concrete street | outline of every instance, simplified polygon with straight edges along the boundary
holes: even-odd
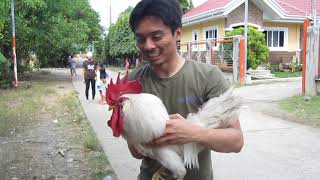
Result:
[[[285,116],[280,116],[270,113],[270,103],[301,93],[301,81],[297,78],[294,82],[283,82],[242,87],[236,89],[236,93],[240,95],[244,100],[246,105],[241,112],[240,118],[245,140],[245,144],[241,152],[237,154],[212,153],[213,165],[215,180],[317,180],[320,176],[320,129],[315,128],[292,122],[285,120]],[[97,103],[99,96],[96,96],[96,102],[86,102],[84,92],[85,87],[83,81],[82,70],[78,69],[79,76],[75,77],[73,82],[75,90],[79,92],[80,100],[85,112],[95,131],[111,164],[115,171],[119,180],[127,180],[136,179],[139,169],[140,161],[132,158],[127,148],[126,142],[121,138],[114,138],[110,129],[106,124],[112,114],[108,110],[107,105],[101,105]],[[117,73],[107,71],[113,78]],[[267,114],[264,113],[265,109],[269,109]]]

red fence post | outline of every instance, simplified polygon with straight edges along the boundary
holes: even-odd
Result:
[[[318,80],[320,77],[320,47],[319,45],[318,56]],[[320,40],[319,39],[319,41],[320,41]],[[320,42],[319,43],[320,45]]]
[[[239,69],[240,67],[239,73],[240,79],[239,77],[240,81],[240,85],[244,85],[245,83],[245,54],[244,50],[245,42],[243,37],[241,37],[240,40],[240,46],[239,44],[240,51],[239,49],[240,55],[240,60],[239,63],[240,61]]]
[[[307,19],[304,20],[304,27],[303,31],[304,29],[303,36],[303,44],[302,65],[302,94],[305,95],[305,88],[306,72],[306,58],[307,42],[307,32],[309,25],[310,27],[311,20],[307,18]]]

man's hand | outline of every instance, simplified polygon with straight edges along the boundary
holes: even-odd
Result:
[[[147,146],[151,147],[155,147],[164,145],[185,144],[190,142],[194,142],[198,140],[199,134],[200,136],[203,129],[199,126],[186,121],[180,114],[172,114],[174,115],[170,115],[170,120],[167,121],[166,128],[164,132],[164,135],[158,138],[147,144]]]

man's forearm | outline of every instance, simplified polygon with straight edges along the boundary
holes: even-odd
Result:
[[[225,129],[210,129],[202,128],[199,132],[198,139],[197,137],[197,142],[216,152],[240,152],[243,146],[243,137],[239,122],[236,123],[236,124]]]

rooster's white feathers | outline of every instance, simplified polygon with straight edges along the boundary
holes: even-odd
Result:
[[[205,149],[200,144],[191,143],[183,145],[165,146],[157,148],[148,148],[144,146],[144,144],[151,141],[156,138],[160,137],[164,133],[166,122],[169,118],[167,111],[161,100],[157,97],[150,94],[143,93],[139,94],[126,94],[121,95],[127,99],[122,102],[122,110],[124,126],[122,136],[142,154],[158,160],[162,165],[173,172],[174,176],[183,178],[186,173],[185,165],[190,168],[194,167],[199,168],[198,157],[198,153]],[[239,110],[241,103],[238,97],[233,94],[233,89],[229,89],[229,90],[220,96],[221,97],[212,98],[201,107],[197,113],[189,114],[186,119],[191,123],[194,123],[207,128],[225,128],[232,121],[237,120],[239,116]]]

